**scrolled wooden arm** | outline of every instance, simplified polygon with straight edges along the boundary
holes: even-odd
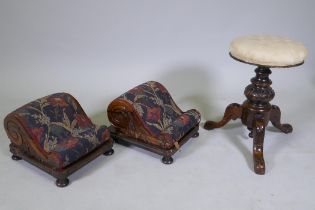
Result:
[[[121,128],[128,129],[132,120],[131,117],[132,111],[133,111],[129,104],[128,104],[123,101],[117,101],[117,102],[110,104],[107,110],[108,117],[110,121],[115,126]]]
[[[13,114],[9,114],[4,120],[4,127],[9,138],[11,142],[11,146],[9,147],[13,148],[19,152],[25,153],[29,153],[31,152],[34,157],[39,160],[44,161],[48,161],[46,154],[44,154],[41,150],[40,152],[39,146],[35,144],[25,129],[22,125],[17,117]]]
[[[4,121],[4,127],[8,136],[12,143],[16,145],[16,146],[20,146],[24,143],[26,138],[27,138],[27,135],[24,129],[21,125],[17,119],[11,116],[7,116]]]
[[[145,125],[137,112],[131,104],[126,101],[117,99],[119,100],[115,100],[111,103],[109,105],[107,109],[107,113],[109,120],[113,125],[117,129],[122,133],[124,133],[124,135],[139,139],[152,139],[149,141],[155,141],[151,134],[147,129]]]

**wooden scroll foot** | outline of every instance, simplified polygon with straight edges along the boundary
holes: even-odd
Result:
[[[58,178],[56,181],[56,185],[59,187],[66,187],[69,183],[69,179],[65,178]]]
[[[293,129],[291,125],[289,124],[281,124],[280,120],[281,118],[281,112],[279,107],[275,105],[272,105],[272,107],[270,115],[270,120],[274,126],[284,133],[291,133]]]
[[[256,115],[255,118],[253,128],[253,150],[254,170],[257,175],[258,174],[262,175],[265,174],[265,164],[263,154],[263,147],[265,131],[265,124],[262,115]]]
[[[192,137],[192,138],[196,138],[199,137],[199,132],[196,132]]]
[[[104,155],[106,156],[110,156],[114,154],[114,150],[113,149],[109,149],[111,150],[105,152]]]
[[[12,155],[11,159],[12,157],[12,161],[13,160],[17,161],[22,159],[22,158],[16,155]]]
[[[173,162],[173,158],[171,157],[165,156],[161,159],[162,163],[167,164],[172,164]]]
[[[231,120],[235,120],[239,118],[241,118],[242,112],[242,107],[241,105],[236,103],[232,103],[227,107],[225,111],[224,116],[221,121],[217,122],[211,121],[206,121],[204,128],[207,130],[216,129],[214,128],[219,128],[225,125]]]

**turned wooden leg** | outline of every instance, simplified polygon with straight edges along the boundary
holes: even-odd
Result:
[[[67,178],[58,178],[56,181],[56,185],[59,187],[66,187],[69,183],[69,179]]]
[[[291,125],[289,124],[281,124],[280,120],[281,118],[281,112],[279,107],[275,105],[272,105],[272,107],[270,115],[270,120],[274,126],[284,133],[291,133],[293,129]]]
[[[265,125],[264,120],[261,115],[256,115],[253,124],[253,150],[254,170],[257,175],[258,174],[262,175],[265,174],[265,164],[263,154],[263,147],[265,131]]]
[[[162,163],[167,164],[172,164],[173,162],[173,158],[170,156],[163,156],[162,160],[161,158]]]
[[[207,130],[216,129],[214,128],[219,128],[225,125],[231,120],[235,120],[239,118],[241,118],[242,112],[242,107],[241,105],[236,103],[232,103],[227,107],[225,111],[224,116],[221,121],[217,122],[211,121],[206,121],[204,128]]]
[[[104,154],[105,156],[109,156],[114,154],[114,150],[113,149],[109,149],[111,150],[105,152]]]

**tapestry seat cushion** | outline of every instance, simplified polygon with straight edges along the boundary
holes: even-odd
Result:
[[[200,123],[200,113],[194,109],[184,112],[178,107],[165,87],[160,83],[153,81],[149,81],[138,86],[128,91],[115,99],[112,103],[119,102],[127,103],[132,107],[138,118],[141,122],[143,127],[151,137],[142,140],[148,141],[153,144],[172,146],[184,136],[192,129]],[[126,131],[125,135],[132,135],[131,132]],[[115,125],[115,122],[111,122]],[[123,131],[125,129],[119,129]]]
[[[33,142],[42,153],[53,167],[61,169],[67,166],[87,154],[110,138],[110,134],[108,128],[104,126],[99,127],[93,124],[74,97],[67,93],[57,93],[36,100],[27,104],[13,112],[15,116],[20,122],[29,135]]]

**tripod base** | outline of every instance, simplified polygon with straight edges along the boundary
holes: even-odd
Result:
[[[265,133],[265,129],[269,122],[269,121],[277,128],[284,133],[290,133],[293,129],[290,124],[281,124],[280,120],[281,118],[281,112],[279,107],[275,105],[271,105],[269,102],[274,98],[275,94],[273,90],[270,86],[272,82],[269,78],[271,71],[268,67],[258,66],[255,71],[257,76],[251,79],[251,84],[246,87],[244,93],[247,99],[242,105],[235,103],[228,105],[225,111],[224,116],[221,121],[217,122],[211,121],[207,121],[204,126],[205,129],[209,130],[221,127],[225,125],[231,120],[241,119],[243,124],[250,130],[249,137],[253,138],[253,149],[254,169],[257,174],[265,174],[265,165],[263,155],[263,145]]]
[[[204,126],[205,129],[209,130],[221,127],[225,125],[231,120],[241,119],[243,123],[250,131],[250,135],[253,139],[253,150],[254,170],[256,174],[265,174],[265,165],[263,155],[263,145],[265,133],[265,129],[269,121],[277,128],[284,133],[291,133],[293,129],[290,124],[281,124],[280,120],[281,116],[281,112],[278,106],[272,105],[270,109],[258,109],[248,108],[248,104],[246,100],[243,105],[238,104],[234,103],[229,105],[226,109],[223,117],[221,121],[217,122],[211,121],[207,121]]]

